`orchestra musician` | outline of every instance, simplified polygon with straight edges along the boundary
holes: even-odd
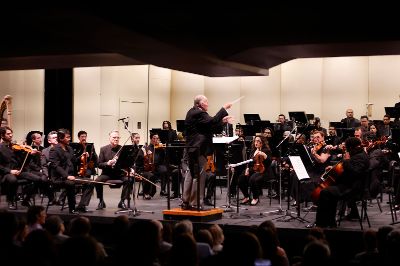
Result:
[[[43,149],[42,152],[42,157],[43,163],[41,163],[47,166],[48,167],[43,168],[43,171],[46,176],[49,177],[49,167],[50,163],[49,156],[50,149],[56,145],[58,143],[57,138],[57,131],[50,131],[47,135],[47,141],[49,145],[48,147]]]
[[[167,196],[166,187],[166,185],[168,181],[168,175],[167,177],[168,171],[167,167],[165,164],[165,148],[164,144],[160,143],[160,139],[158,134],[154,133],[156,134],[151,134],[151,140],[150,144],[147,149],[147,154],[152,156],[153,162],[152,160],[153,166],[152,173],[153,173],[155,177],[161,181],[161,187],[160,196]],[[151,189],[155,189],[155,187]]]
[[[89,144],[91,145],[90,150],[87,145],[89,145],[87,142],[87,133],[88,132],[80,130],[77,135],[79,142],[82,146],[82,153],[80,156],[80,161],[81,161],[79,165],[81,167],[78,167],[79,175],[83,177],[89,177],[96,174],[96,169],[98,162],[98,157],[93,144]]]
[[[194,106],[187,112],[185,120],[186,135],[187,145],[195,148],[188,148],[184,153],[184,160],[188,162],[189,170],[185,174],[182,209],[201,208],[201,206],[197,206],[197,193],[199,193],[200,201],[200,205],[204,194],[204,189],[206,176],[205,174],[204,167],[207,161],[206,156],[212,154],[212,141],[213,133],[215,132],[214,127],[218,126],[229,121],[232,117],[228,116],[227,110],[233,105],[230,103],[225,103],[213,118],[207,113],[208,109],[208,99],[203,95],[197,95],[194,99]],[[197,182],[200,182],[200,191],[197,191]],[[197,180],[197,173],[199,173],[199,180]]]
[[[130,185],[129,178],[126,173],[119,169],[115,169],[114,166],[116,164],[118,157],[118,153],[122,147],[119,144],[120,137],[118,132],[120,131],[114,130],[109,133],[109,144],[105,146],[101,147],[98,162],[98,166],[102,171],[101,175],[97,177],[95,181],[105,182],[111,179],[122,180],[123,182],[123,187],[121,193],[120,200],[118,204],[118,208],[125,209],[127,208],[124,201],[130,199]],[[96,189],[97,195],[99,202],[97,209],[104,209],[106,206],[103,195],[103,186],[100,184],[96,184]]]
[[[239,178],[239,187],[244,197],[240,204],[257,205],[260,201],[259,197],[262,193],[262,187],[264,179],[268,177],[271,172],[267,170],[271,164],[271,153],[269,148],[266,143],[264,138],[260,136],[256,136],[253,141],[252,146],[252,151],[250,156],[253,160],[247,167],[244,172]],[[250,200],[249,187],[252,194],[252,199],[250,203]]]
[[[155,183],[155,177],[153,173],[147,169],[147,164],[146,160],[150,160],[147,156],[147,152],[145,147],[141,147],[139,146],[140,140],[140,135],[137,133],[132,133],[131,139],[134,146],[134,150],[135,154],[134,153],[135,162],[134,167],[136,172],[147,179],[154,183]],[[156,187],[150,183],[145,181],[143,183],[143,195],[144,199],[149,200],[153,197],[156,192]]]
[[[356,204],[353,197],[363,192],[365,182],[368,175],[369,161],[368,157],[361,145],[360,139],[354,137],[350,137],[345,142],[346,152],[342,161],[343,173],[337,176],[335,185],[329,186],[321,190],[319,198],[315,224],[308,225],[307,227],[311,227],[315,226],[322,227],[336,227],[336,219],[335,221],[337,204],[338,200],[344,198],[348,199],[348,205],[351,209],[349,214],[346,217],[346,219],[354,219],[359,217]]]
[[[300,204],[297,201],[297,199],[301,201],[312,201],[311,194],[317,185],[321,182],[321,178],[320,178],[325,171],[326,167],[330,165],[331,157],[331,153],[332,145],[326,145],[324,133],[321,131],[314,131],[311,138],[313,143],[313,146],[310,151],[310,155],[312,160],[312,165],[306,166],[307,172],[310,177],[310,182],[303,183],[299,190],[299,183],[295,172],[292,172],[291,179],[291,188],[289,188],[290,193],[296,200],[293,204],[292,205]],[[308,209],[311,210],[317,207],[313,205]]]
[[[206,190],[206,194],[203,201],[204,205],[210,206],[214,205],[211,198],[215,191],[216,179],[214,159],[214,156],[210,155],[208,156],[207,157],[207,163],[205,167],[206,175],[206,180],[205,184]]]
[[[0,135],[1,139],[0,148],[0,168],[1,182],[3,182],[6,188],[7,194],[8,208],[13,210],[16,209],[15,203],[15,199],[17,191],[18,180],[27,180],[35,182],[35,186],[39,185],[43,182],[42,177],[36,175],[32,173],[26,172],[26,167],[22,167],[24,158],[27,156],[27,152],[35,155],[38,151],[29,148],[25,149],[23,146],[20,150],[20,145],[16,145],[18,149],[13,148],[12,141],[13,134],[13,130],[8,126],[0,127]],[[25,191],[24,190],[25,196],[22,203],[23,206],[30,206],[29,199],[33,196],[34,189],[30,188]],[[22,152],[21,156],[18,156],[18,152]]]
[[[353,109],[350,109],[350,108],[346,110],[346,118],[343,118],[341,121],[342,124],[347,128],[352,128],[359,127],[360,125],[360,121],[358,119],[354,118],[354,113]]]
[[[289,133],[292,129],[292,127],[286,119],[285,115],[283,114],[279,114],[277,122],[274,126],[274,129],[276,136],[282,137],[284,132],[287,131],[289,131]],[[280,139],[279,140],[280,142]]]
[[[170,143],[178,139],[176,131],[172,129],[171,122],[169,121],[163,121],[162,128],[164,130],[168,130],[168,137],[166,141],[168,143]]]
[[[38,152],[30,153],[26,164],[26,168],[27,172],[31,173],[39,177],[40,177],[40,181],[39,188],[47,195],[50,202],[53,202],[54,198],[54,195],[50,188],[50,181],[48,173],[47,163],[45,158],[43,154],[44,147],[41,146],[42,142],[42,132],[36,131],[32,131],[28,134],[29,142],[33,150],[35,150]]]
[[[80,212],[87,212],[86,206],[88,206],[90,201],[93,189],[93,185],[89,183],[83,184],[82,193],[81,199],[76,209],[75,208],[76,199],[75,196],[75,164],[77,160],[73,153],[73,149],[69,145],[71,138],[69,130],[65,129],[59,129],[57,132],[57,144],[49,150],[49,156],[51,171],[51,176],[53,179],[53,183],[65,187],[68,201],[69,212],[73,214]]]

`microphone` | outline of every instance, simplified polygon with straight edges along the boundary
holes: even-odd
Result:
[[[126,117],[118,119],[118,121],[124,120],[129,118],[130,117]]]

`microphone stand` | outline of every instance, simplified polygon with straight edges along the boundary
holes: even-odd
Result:
[[[277,210],[271,211],[261,212],[260,214],[261,216],[265,214],[275,214],[279,215],[284,213],[284,211],[282,208],[282,172],[281,165],[279,162],[278,166],[279,176],[279,206]],[[282,140],[276,147],[278,149],[279,147],[279,153],[281,160],[282,158],[282,144],[296,131],[297,127],[296,123],[294,122],[293,121],[294,126],[290,133],[284,138]],[[287,209],[285,216],[286,216],[288,211]],[[288,196],[288,203],[289,201],[289,194]]]
[[[133,203],[133,208],[130,207],[130,200],[128,200],[128,208],[123,210],[116,211],[115,214],[128,213],[128,215],[135,216],[133,217],[139,216],[142,212],[146,213],[150,213],[154,214],[154,211],[150,211],[138,210],[136,207],[136,200],[135,196],[136,186],[135,178],[134,174],[131,178],[130,170],[132,169],[135,174],[136,172],[136,161],[138,157],[140,150],[139,146],[138,145],[139,150],[134,161],[133,167],[134,168],[128,169],[128,177],[129,181],[132,181],[132,191],[128,194],[132,193]],[[124,120],[128,118],[122,118],[124,119],[119,119],[123,121],[124,127],[128,132],[130,137],[132,136],[132,132],[129,129],[127,124]]]
[[[287,209],[284,215],[270,220],[277,220],[283,222],[288,222],[294,219],[304,223],[308,223],[310,221],[305,220],[304,218],[300,217],[300,206],[299,197],[300,185],[300,181],[298,180],[299,186],[298,184],[297,191],[297,196],[296,200],[297,206],[297,212],[292,212],[288,209],[290,209],[290,197],[289,192],[287,196],[288,199],[287,200],[288,204]],[[294,145],[297,143],[300,138],[304,133],[303,131],[299,136],[297,136],[293,144]],[[296,129],[297,129],[297,126],[294,120],[294,124],[295,126],[293,130],[292,131]],[[307,128],[309,124],[307,124],[306,128]],[[289,149],[287,153],[288,155],[289,153]],[[289,217],[288,219],[285,217]]]

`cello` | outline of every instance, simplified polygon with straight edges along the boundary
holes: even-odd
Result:
[[[327,171],[321,176],[322,182],[315,188],[311,194],[312,202],[317,203],[319,199],[321,191],[326,188],[335,184],[338,177],[342,175],[344,171],[343,165],[343,161],[339,161],[339,162],[335,164],[332,168]]]

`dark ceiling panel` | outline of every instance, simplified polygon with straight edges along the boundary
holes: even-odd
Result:
[[[216,9],[208,7],[194,8],[138,8],[116,6],[79,8],[53,8],[9,9],[0,19],[3,40],[0,44],[0,70],[47,68],[56,68],[117,65],[148,64],[212,77],[231,76],[267,75],[270,68],[293,59],[302,58],[336,56],[349,56],[392,55],[399,54],[400,29],[398,25],[397,9],[386,6],[363,7],[355,9],[331,8],[313,8],[290,6]]]

